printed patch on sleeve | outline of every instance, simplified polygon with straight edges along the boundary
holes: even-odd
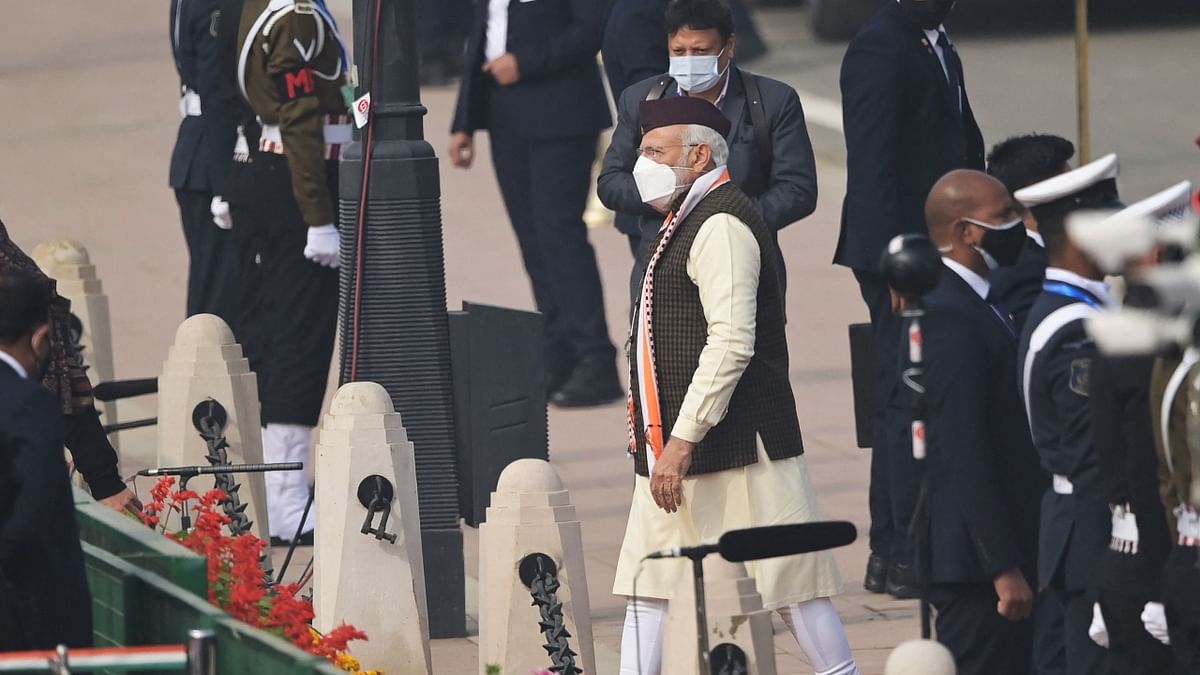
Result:
[[[1086,398],[1089,394],[1090,358],[1073,359],[1070,366],[1069,388],[1075,393]]]
[[[305,96],[315,95],[316,91],[314,74],[312,68],[307,66],[279,73],[273,76],[279,97],[283,101],[290,101]]]

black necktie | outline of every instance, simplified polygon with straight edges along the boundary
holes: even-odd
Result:
[[[960,78],[961,64],[945,31],[939,31],[937,44],[941,49],[945,65],[945,69],[948,86],[957,111],[961,112],[961,82]]]

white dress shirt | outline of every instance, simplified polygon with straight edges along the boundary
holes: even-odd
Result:
[[[953,271],[959,276],[978,294],[980,298],[986,301],[990,290],[990,282],[972,270],[958,262],[949,258],[943,257],[942,261],[944,265]]]
[[[488,12],[484,53],[486,62],[490,62],[507,52],[508,22],[508,7],[511,0],[488,0]]]
[[[28,374],[24,367],[14,358],[10,355],[2,350],[0,350],[0,361],[6,364],[10,367],[23,379],[28,379]]]
[[[1107,307],[1113,307],[1119,304],[1113,296],[1109,285],[1104,281],[1088,279],[1066,269],[1054,267],[1048,267],[1045,276],[1046,281],[1057,281],[1065,283],[1081,288],[1095,296]]]

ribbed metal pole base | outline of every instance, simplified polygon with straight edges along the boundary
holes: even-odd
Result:
[[[341,381],[372,381],[381,384],[389,393],[415,450],[430,636],[436,638],[466,636],[463,541],[459,523],[458,490],[455,465],[455,426],[437,161],[431,147],[423,140],[390,140],[377,143],[373,153],[367,205],[361,278],[356,281],[358,208],[363,168],[360,144],[351,145],[341,165],[340,219],[342,236],[342,261],[340,291]],[[357,337],[357,373],[351,378],[351,347]],[[356,293],[360,293],[357,326],[354,311]]]

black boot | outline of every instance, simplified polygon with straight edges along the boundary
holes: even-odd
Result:
[[[894,564],[889,569],[886,582],[886,592],[898,599],[914,599],[920,597],[920,590],[915,568],[908,564]]]
[[[887,580],[887,564],[884,559],[872,552],[869,557],[865,576],[863,586],[866,591],[873,593],[884,593]]]
[[[551,395],[550,402],[557,406],[566,408],[599,406],[619,400],[625,396],[617,371],[614,357],[610,355],[592,354],[581,358],[564,385]]]

